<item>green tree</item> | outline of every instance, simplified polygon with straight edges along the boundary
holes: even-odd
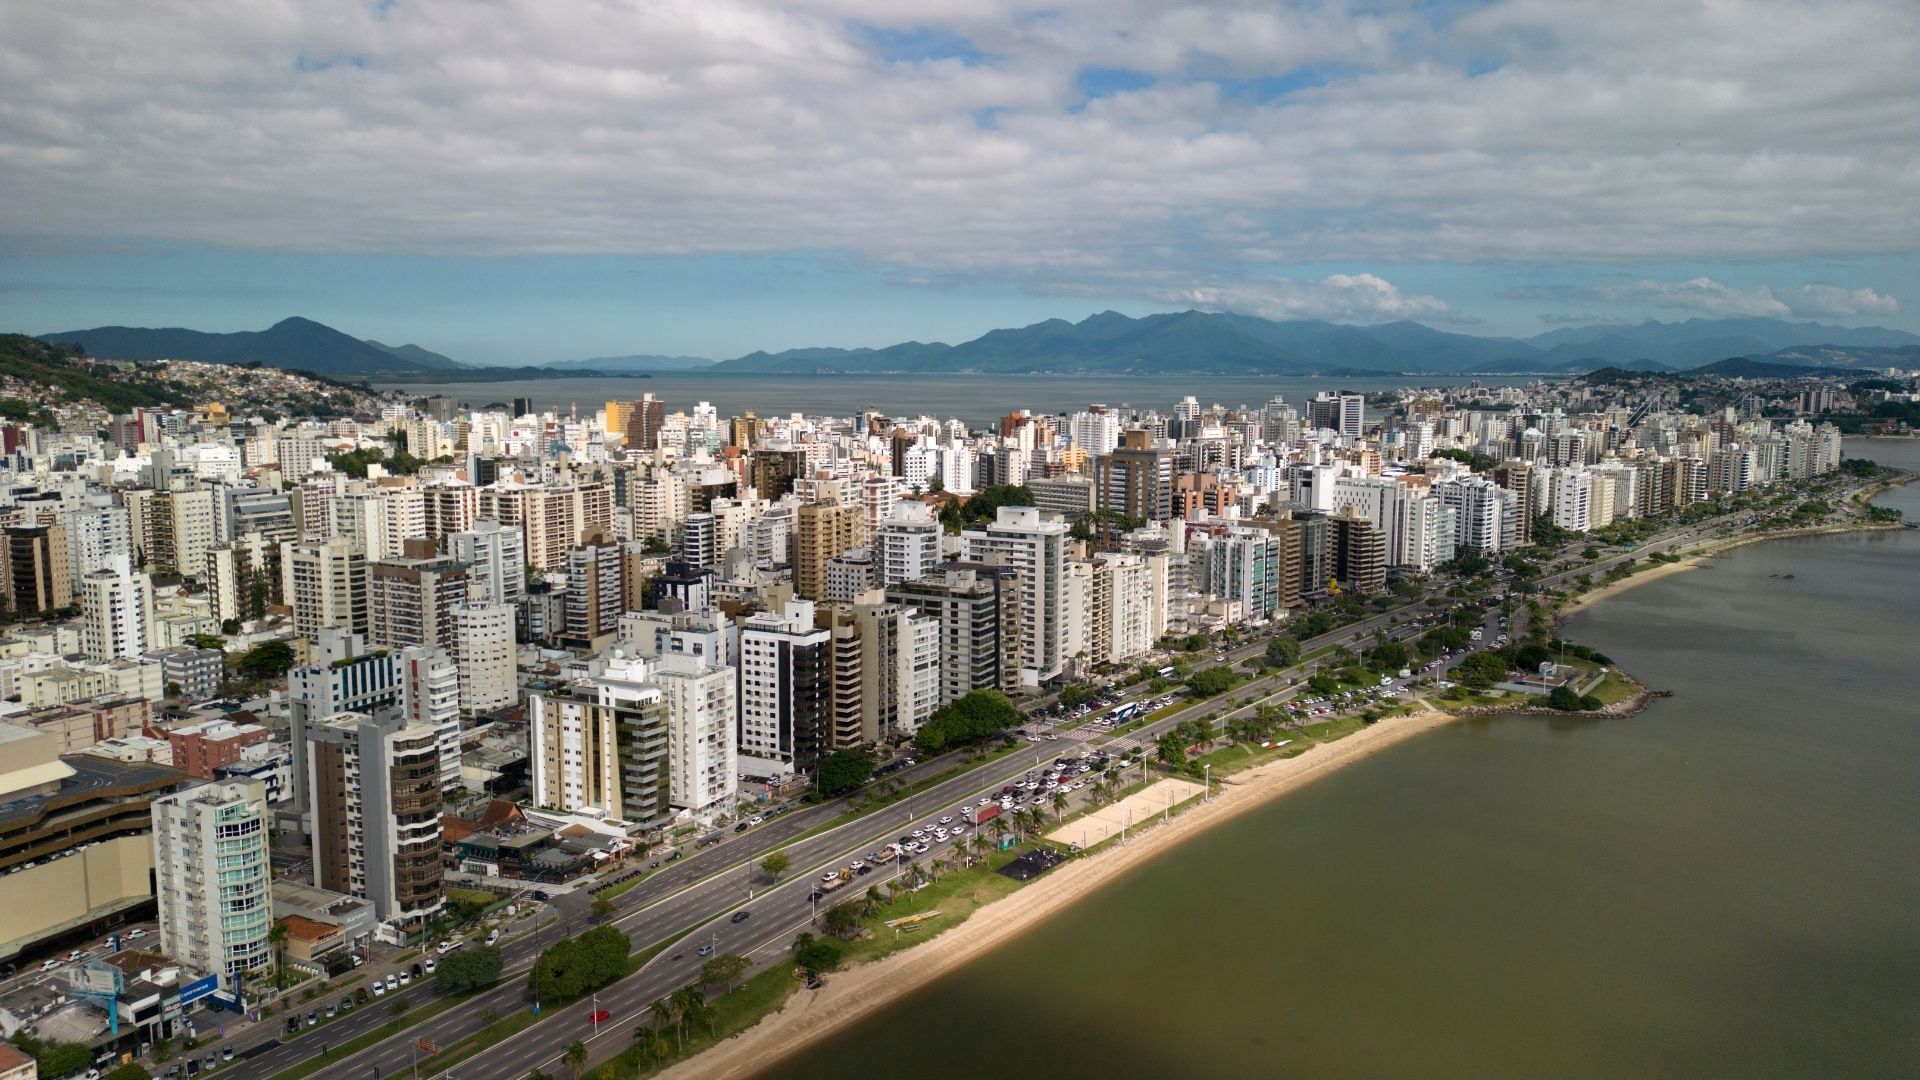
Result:
[[[268,641],[254,647],[242,656],[237,665],[242,673],[251,678],[264,681],[277,678],[285,673],[294,663],[295,655],[290,644],[284,641]]]
[[[811,933],[802,933],[795,940],[792,947],[792,955],[799,966],[810,973],[817,974],[833,970],[840,963],[841,949],[832,942],[816,938]]]
[[[1072,682],[1063,687],[1059,693],[1059,702],[1069,708],[1076,708],[1093,700],[1097,695],[1097,691],[1084,683]]]
[[[837,751],[821,760],[815,771],[815,786],[820,795],[830,798],[855,790],[868,781],[872,775],[873,765],[867,754],[858,749],[848,748]]]
[[[791,866],[790,858],[785,851],[774,851],[761,860],[759,864],[760,869],[772,880],[777,881]]]
[[[1182,764],[1187,760],[1186,745],[1177,733],[1170,731],[1160,737],[1157,744],[1157,753],[1160,761],[1170,765]]]
[[[1301,652],[1298,640],[1291,637],[1276,634],[1268,640],[1265,651],[1265,658],[1268,666],[1282,668],[1291,666],[1298,662]]]
[[[611,898],[604,895],[596,895],[590,906],[590,910],[595,918],[603,920],[613,913],[615,906]]]
[[[1186,684],[1195,695],[1201,697],[1210,697],[1230,690],[1238,681],[1231,668],[1226,665],[1217,665],[1195,671],[1187,677]]]
[[[1564,711],[1581,711],[1584,707],[1581,696],[1567,686],[1556,687],[1549,695],[1546,703],[1552,708]]]
[[[225,638],[217,634],[202,634],[190,635],[188,642],[192,647],[200,649],[223,650],[226,644]]]
[[[624,975],[631,944],[628,934],[613,926],[599,926],[575,938],[566,939],[547,948],[537,958],[531,977],[533,988],[542,1001],[564,1002],[610,984]]]
[[[703,964],[700,977],[703,984],[724,986],[727,991],[731,991],[734,985],[748,970],[750,963],[746,957],[731,953],[717,956]]]
[[[568,1045],[564,1053],[564,1060],[571,1073],[577,1080],[583,1071],[588,1057],[588,1052],[582,1040],[577,1039]]]
[[[503,954],[497,946],[469,945],[454,951],[437,961],[436,984],[443,993],[456,993],[476,989],[490,984],[499,978],[503,968]]]
[[[860,920],[856,903],[848,901],[837,904],[827,909],[824,916],[825,928],[836,937],[845,938],[853,937],[860,929]]]
[[[1471,654],[1462,660],[1455,670],[1458,680],[1464,685],[1477,689],[1486,689],[1505,677],[1508,669],[1506,662],[1496,653],[1482,650]]]

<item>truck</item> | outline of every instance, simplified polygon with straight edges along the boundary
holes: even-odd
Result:
[[[843,867],[830,878],[822,882],[820,889],[823,893],[828,893],[844,887],[853,880],[854,873],[850,867]]]
[[[989,802],[971,810],[968,816],[970,823],[977,826],[982,825],[1001,814],[1001,808],[997,803]]]

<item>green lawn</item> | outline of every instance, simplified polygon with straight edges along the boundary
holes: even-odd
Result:
[[[1642,689],[1638,683],[1616,670],[1607,673],[1598,686],[1589,692],[1604,704],[1610,705],[1631,698]]]

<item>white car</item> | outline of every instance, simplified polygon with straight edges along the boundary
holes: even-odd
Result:
[[[129,932],[127,936],[133,939],[139,939],[147,936],[148,931],[143,928],[134,928]]]
[[[384,984],[388,990],[395,990],[398,986],[398,977],[395,973],[390,973],[385,977]]]
[[[43,973],[53,971],[61,966],[62,961],[58,959],[51,959],[42,963],[39,970]]]
[[[383,996],[386,991],[386,987],[384,983],[377,979],[372,982],[371,987],[374,997]]]
[[[939,825],[944,826],[950,824],[952,820],[952,816],[942,816],[938,822]]]

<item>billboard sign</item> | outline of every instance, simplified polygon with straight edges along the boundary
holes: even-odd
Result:
[[[113,997],[119,992],[121,971],[110,964],[90,963],[68,969],[67,980],[73,993],[102,997]]]
[[[178,1000],[179,1004],[183,1007],[214,992],[218,987],[218,975],[209,975],[201,979],[186,984],[181,987]]]

